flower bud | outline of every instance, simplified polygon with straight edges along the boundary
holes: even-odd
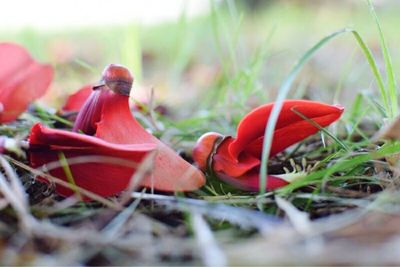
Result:
[[[200,137],[195,146],[192,153],[193,158],[199,168],[204,171],[206,170],[209,164],[209,160],[216,148],[216,147],[224,137],[220,134],[215,132],[208,132]]]
[[[127,68],[121,65],[113,64],[109,64],[104,70],[102,74],[102,78],[100,86],[105,85],[114,92],[123,95],[129,96],[132,87],[133,81],[133,77],[130,72]]]

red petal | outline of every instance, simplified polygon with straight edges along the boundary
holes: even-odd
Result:
[[[260,160],[254,157],[248,153],[243,153],[237,158],[232,158],[228,150],[230,144],[235,140],[231,137],[227,137],[219,146],[217,152],[213,157],[213,170],[216,172],[222,172],[229,176],[234,177],[238,177],[243,175],[250,170],[260,164]]]
[[[272,156],[293,144],[300,141],[309,136],[319,131],[319,129],[305,120],[293,111],[294,109],[308,118],[318,123],[321,127],[325,127],[338,119],[341,115],[343,111],[343,107],[331,105],[313,101],[299,100],[285,100],[275,128],[275,132],[272,146],[270,156]],[[272,103],[258,107],[246,115],[239,124],[237,132],[237,139],[228,147],[232,157],[237,157],[240,153],[246,149],[255,156],[259,157],[262,145],[262,140],[268,119],[274,104]]]
[[[106,100],[112,93],[110,90],[102,89],[98,89],[91,92],[91,93],[78,114],[73,127],[73,132],[81,132],[88,135],[95,135],[97,127],[97,123],[101,120],[102,116],[103,105]]]
[[[3,112],[0,113],[0,122],[2,123],[15,120],[27,107],[33,100],[41,96],[45,93],[53,78],[53,69],[50,65],[40,64],[33,59],[25,49],[17,45],[8,43],[0,43],[0,89],[0,101],[3,106]]]
[[[158,152],[152,177],[147,178],[142,185],[148,187],[153,187],[158,190],[165,191],[188,191],[195,190],[205,184],[205,178],[202,172],[184,160],[174,151],[152,135],[147,132],[133,117],[129,108],[127,96],[111,93],[104,102],[101,121],[97,125],[96,137],[112,143],[125,144],[131,144],[152,143],[157,145]]]
[[[29,139],[30,147],[30,162],[32,167],[37,168],[49,163],[59,161],[59,153],[62,152],[67,159],[79,156],[107,156],[125,160],[130,162],[139,164],[148,152],[152,151],[157,147],[153,144],[132,144],[122,145],[109,143],[97,138],[72,132],[48,128],[39,124],[33,126]],[[86,162],[84,163],[69,165],[75,182],[78,186],[102,196],[110,196],[120,192],[126,188],[130,181],[135,170],[135,167],[103,162]],[[51,175],[67,181],[63,168],[61,167],[50,171]],[[55,190],[61,195],[68,196],[74,193],[70,189],[57,185]],[[42,180],[47,180],[44,178],[38,178]]]
[[[217,173],[218,178],[240,189],[248,191],[259,191],[259,172],[258,168],[256,168],[249,172],[248,172],[240,177],[231,177],[223,173]],[[289,184],[288,182],[273,175],[269,175],[267,179],[267,186],[266,190],[274,190]]]
[[[89,97],[93,90],[92,87],[94,86],[90,84],[83,87],[73,94],[70,95],[62,108],[62,111],[67,112],[78,112],[83,106],[85,102]]]
[[[215,148],[218,144],[224,137],[220,134],[214,132],[210,132],[201,136],[193,149],[192,154],[193,159],[196,163],[199,168],[204,171],[207,170],[210,158],[209,158]]]
[[[319,131],[320,130],[309,122],[304,120],[292,124],[289,126],[278,129],[274,132],[273,143],[270,155],[271,157],[282,151],[291,145],[296,143]],[[249,153],[256,157],[261,157],[263,141],[263,136],[249,144],[245,150]],[[313,121],[322,127],[325,127],[329,125],[340,117],[340,114],[332,113],[324,116],[313,118]]]

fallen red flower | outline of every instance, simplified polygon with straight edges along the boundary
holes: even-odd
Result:
[[[24,48],[18,45],[9,43],[0,43],[0,117],[0,123],[10,122],[14,120],[26,109],[30,102],[44,94],[51,82],[53,77],[53,70],[51,66],[46,64],[41,64],[35,61]]]
[[[245,116],[238,125],[236,138],[229,136],[225,137],[217,133],[208,133],[202,136],[198,141],[193,151],[193,157],[197,164],[202,169],[215,173],[217,177],[242,189],[254,191],[259,190],[259,172],[261,161],[262,148],[264,137],[264,131],[269,117],[273,107],[273,103],[256,108]],[[272,143],[270,158],[292,145],[319,131],[317,125],[323,128],[329,125],[338,119],[341,115],[343,111],[343,107],[334,105],[330,105],[318,102],[302,100],[285,100],[276,125]],[[288,182],[271,174],[268,178],[268,189],[273,190],[288,184]],[[307,120],[298,114],[302,114]]]
[[[115,80],[113,75],[111,81],[109,73],[129,71],[121,66],[110,65],[103,74],[102,84],[95,87],[93,91],[81,109],[74,125],[74,132],[70,132],[48,128],[39,124],[33,127],[29,138],[30,146],[30,158],[31,166],[37,168],[59,159],[60,152],[64,154],[67,159],[77,156],[88,155],[96,155],[114,157],[135,162],[140,162],[146,154],[154,150],[157,152],[152,173],[139,182],[141,186],[163,191],[190,191],[200,188],[205,182],[204,174],[184,160],[171,149],[146,131],[133,117],[129,108],[127,87],[129,75],[121,76],[123,81]],[[127,166],[123,167],[110,163],[99,162],[97,163],[85,163],[70,165],[74,181],[78,186],[102,196],[110,196],[120,192],[128,185],[136,168]],[[68,181],[68,177],[60,167],[49,171],[53,176]],[[72,190],[57,185],[56,190],[60,195],[67,196],[74,194]]]

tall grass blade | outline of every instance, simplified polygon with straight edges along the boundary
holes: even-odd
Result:
[[[386,112],[385,116],[388,116],[388,112],[390,112],[390,106],[389,106],[387,93],[385,88],[382,76],[379,71],[375,60],[371,51],[366,44],[358,32],[352,29],[348,29],[353,35],[363,52],[369,64],[374,75],[381,95],[381,100],[382,98],[384,108]]]
[[[393,119],[398,113],[398,103],[396,87],[396,81],[394,73],[393,68],[391,57],[388,51],[388,49],[380,23],[371,0],[367,0],[368,5],[370,9],[370,12],[373,17],[378,30],[379,34],[380,43],[385,63],[387,82],[387,89],[389,96],[391,106],[390,113],[390,118]]]
[[[277,121],[280,112],[284,101],[290,89],[293,82],[300,71],[304,65],[313,55],[317,51],[327,43],[334,38],[340,35],[349,31],[348,29],[342,29],[327,36],[322,39],[315,45],[305,53],[293,68],[280,88],[279,93],[276,100],[267,123],[264,134],[264,138],[262,155],[260,173],[260,189],[259,187],[260,194],[264,194],[267,186],[267,170],[268,160],[270,153],[274,131]]]
[[[133,73],[135,80],[140,82],[142,79],[142,50],[140,40],[140,33],[139,28],[136,24],[132,24],[125,27],[123,33],[123,42],[119,45],[120,57],[121,63],[131,69]]]

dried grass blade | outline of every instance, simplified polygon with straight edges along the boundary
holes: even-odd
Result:
[[[192,212],[192,223],[193,229],[201,251],[203,261],[205,266],[221,266],[219,267],[227,266],[227,261],[226,257],[224,253],[218,245],[210,228],[207,223],[204,219],[202,215],[196,212]]]
[[[211,203],[203,200],[184,198],[154,194],[144,194],[133,192],[131,197],[135,198],[139,197],[146,200],[153,200],[160,204],[172,209],[187,212],[196,212],[205,216],[220,220],[224,220],[244,228],[255,228],[263,234],[267,235],[275,231],[276,227],[282,226],[282,221],[278,218],[258,211],[237,207],[230,206],[225,204],[217,203]]]

